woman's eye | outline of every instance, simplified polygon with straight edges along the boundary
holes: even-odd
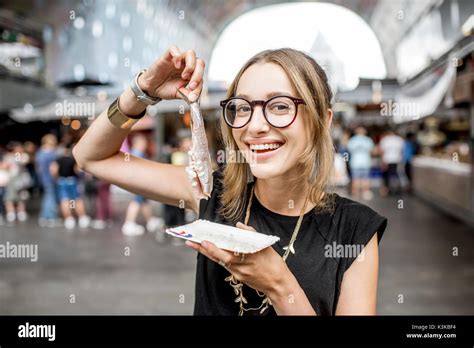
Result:
[[[270,110],[275,111],[287,111],[289,108],[289,106],[284,104],[274,104],[270,106]]]
[[[241,106],[237,108],[237,112],[241,112],[242,113],[246,112],[250,112],[250,107],[246,106]]]

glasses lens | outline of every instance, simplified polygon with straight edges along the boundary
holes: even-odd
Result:
[[[279,97],[273,99],[268,102],[266,106],[265,113],[270,124],[276,127],[284,127],[289,125],[293,120],[296,114],[296,106],[292,99],[285,97]]]
[[[248,121],[251,115],[252,111],[251,105],[247,101],[243,99],[231,99],[226,105],[224,110],[224,114],[227,121],[230,126],[235,127],[241,127],[245,125]]]

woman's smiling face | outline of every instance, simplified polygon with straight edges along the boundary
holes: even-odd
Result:
[[[232,133],[239,149],[245,156],[250,165],[252,173],[257,178],[266,179],[280,176],[291,170],[297,169],[298,159],[307,146],[308,134],[305,125],[306,112],[303,105],[299,104],[295,121],[289,126],[285,128],[274,128],[264,118],[262,106],[255,106],[252,118],[248,124],[242,128],[232,129]],[[267,100],[276,95],[287,95],[299,98],[292,84],[285,71],[279,65],[272,63],[256,63],[249,67],[242,75],[237,86],[236,95],[251,101],[256,100]],[[265,150],[259,150],[263,144],[269,144]]]

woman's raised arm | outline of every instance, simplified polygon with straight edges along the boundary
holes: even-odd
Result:
[[[184,166],[178,166],[156,162],[136,157],[120,152],[121,146],[128,134],[129,130],[116,127],[109,121],[106,109],[91,125],[73,150],[74,157],[80,168],[93,175],[132,192],[163,203],[183,207],[198,211],[198,200],[189,180]],[[138,83],[141,89],[151,96],[163,99],[178,99],[177,88],[192,100],[197,99],[202,89],[204,69],[204,62],[196,56],[194,51],[181,52],[177,47],[173,46],[144,73],[140,76]],[[131,117],[141,114],[144,110],[146,105],[138,101],[130,87],[120,95],[118,105],[121,112],[126,115]]]

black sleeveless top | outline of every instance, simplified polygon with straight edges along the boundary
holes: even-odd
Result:
[[[336,308],[340,292],[343,275],[358,255],[350,251],[340,254],[345,245],[352,246],[360,246],[360,248],[352,248],[352,251],[361,250],[377,231],[379,243],[387,224],[387,219],[361,203],[333,194],[334,208],[331,213],[311,211],[305,214],[295,244],[295,254],[290,253],[286,262],[318,315],[335,315]],[[195,298],[194,315],[237,315],[239,311],[239,303],[234,302],[236,296],[232,287],[224,280],[230,273],[224,268],[198,252],[195,286]],[[261,233],[279,236],[280,240],[272,246],[281,256],[284,252],[283,247],[288,244],[298,219],[298,216],[284,216],[271,211],[264,207],[254,195],[248,224]],[[214,174],[214,186],[211,197],[207,200],[200,200],[199,218],[223,224],[233,225],[218,213],[220,205],[219,196],[222,191],[222,172],[217,170]],[[260,306],[262,299],[255,290],[244,284],[243,295],[248,301],[244,308],[256,308]],[[276,316],[275,310],[271,307],[264,314]],[[246,311],[243,315],[260,315],[258,311]],[[249,183],[248,193],[253,183]]]

